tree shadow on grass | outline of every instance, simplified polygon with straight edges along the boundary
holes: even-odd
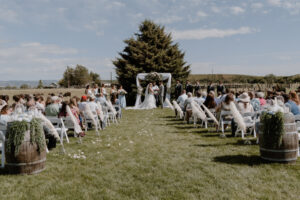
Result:
[[[193,129],[193,127],[191,126],[174,126],[175,128],[183,130],[181,129]],[[183,123],[183,125],[184,125],[184,124]],[[185,125],[186,125],[186,124],[185,123]]]
[[[176,119],[176,117],[174,116],[166,116],[162,117],[158,117],[161,119]]]
[[[224,163],[228,164],[237,165],[245,165],[252,166],[264,164],[269,163],[260,158],[260,156],[254,155],[247,156],[245,155],[226,155],[224,156],[220,156],[214,157],[213,161],[216,162]]]

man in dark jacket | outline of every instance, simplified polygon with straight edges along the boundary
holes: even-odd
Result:
[[[177,98],[181,95],[182,91],[182,85],[178,79],[176,84],[175,91],[175,99],[179,99]]]
[[[212,86],[212,82],[211,81],[207,87],[207,93],[208,95],[210,91],[214,91],[215,89],[213,85]]]
[[[200,83],[201,82],[197,81],[195,87],[195,96],[199,91],[200,93],[201,85],[200,87]]]
[[[217,87],[217,93],[219,93],[219,92],[223,94],[225,93],[225,87],[221,81],[219,81],[219,85]]]
[[[185,88],[187,93],[189,93],[189,92],[193,94],[193,87],[188,80],[186,83],[186,88]]]

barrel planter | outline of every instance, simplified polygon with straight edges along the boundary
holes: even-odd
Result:
[[[24,133],[24,138],[20,146],[19,147],[19,151],[16,155],[14,151],[7,151],[7,149],[5,153],[6,157],[6,166],[10,174],[36,174],[44,170],[45,169],[46,157],[46,148],[39,150],[38,146],[36,143],[32,142],[31,137],[30,130],[26,130]],[[44,147],[46,147],[45,141],[45,137],[43,135],[43,139]],[[7,137],[9,137],[9,134],[13,134],[8,131],[7,133]],[[8,130],[10,125],[8,123]],[[7,140],[6,143],[8,142]]]
[[[279,162],[288,163],[294,162],[297,160],[299,148],[299,142],[297,130],[295,120],[293,114],[289,113],[285,113],[283,118],[284,120],[284,132],[282,136],[282,140],[281,145],[280,145],[276,147],[271,147],[262,141],[265,139],[264,136],[263,128],[264,124],[260,122],[259,129],[260,152],[260,154],[262,159],[269,161],[275,162]]]

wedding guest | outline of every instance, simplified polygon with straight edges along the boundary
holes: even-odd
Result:
[[[101,93],[96,96],[96,100],[94,101],[99,102],[100,102],[101,105],[104,106],[106,105],[106,99],[103,93]]]
[[[45,110],[45,105],[43,100],[44,100],[42,96],[35,96],[35,102],[37,110],[41,111],[43,114]]]
[[[0,110],[5,106],[7,105],[7,102],[1,99],[0,100]]]
[[[219,117],[217,117],[220,121],[221,113],[222,111],[226,111],[226,112],[230,111],[230,103],[233,102],[234,102],[234,95],[232,93],[228,93],[225,98],[224,101],[221,102],[216,109],[217,115]],[[229,121],[232,120],[233,116],[230,114],[228,115],[222,115],[222,119],[225,120]],[[226,129],[227,125],[226,123],[224,126],[224,129]]]
[[[209,82],[209,85],[207,87],[207,94],[211,93],[210,92],[210,91],[214,91],[215,89],[212,83],[213,82]]]
[[[296,103],[294,101],[290,100],[290,99],[289,95],[285,94],[283,96],[285,103],[284,101],[285,105],[285,106],[289,107],[290,112],[294,114],[294,115],[298,115],[300,114],[300,110]]]
[[[299,106],[300,104],[299,98],[297,94],[295,93],[297,92],[290,92],[289,96],[290,94],[290,100],[296,103],[297,106]]]
[[[176,81],[175,92],[175,99],[179,99],[178,98],[182,93],[182,85],[179,80]]]
[[[126,96],[124,96],[128,93],[123,89],[123,87],[121,84],[119,87],[118,94],[118,98],[120,103],[120,107],[123,108],[127,107],[126,106]]]
[[[187,80],[186,84],[186,88],[185,89],[188,94],[190,92],[193,93],[193,86],[189,83],[191,82]]]
[[[195,87],[195,91],[194,91],[196,95],[200,90],[201,88],[200,83],[201,82],[197,81]]]
[[[98,84],[94,84],[93,87],[93,95],[95,95],[95,96],[99,93],[99,89]]]
[[[80,112],[84,112],[85,110],[85,106],[87,103],[87,96],[85,95],[84,94],[81,98],[81,100],[79,104],[78,105],[79,110]]]
[[[208,94],[204,103],[203,104],[209,109],[213,109],[217,107],[215,106],[217,106],[213,95],[210,91],[210,94]]]
[[[162,80],[161,82],[160,80],[159,85],[159,96],[158,94],[159,98],[159,103],[161,108],[163,109],[164,105],[163,107],[164,102],[164,98],[165,88]]]
[[[112,87],[110,93],[110,98],[111,102],[115,102],[115,101],[117,98],[117,90],[116,85],[112,85]]]
[[[97,103],[95,102],[95,98],[93,95],[89,97],[89,100],[88,105],[89,105],[92,112],[93,113],[99,115],[100,111],[100,108],[99,108]]]
[[[199,90],[196,94],[196,98],[195,96],[194,100],[198,105],[202,105],[203,104],[205,100],[202,96],[200,91]]]
[[[192,110],[191,103],[193,102],[192,93],[190,92],[187,93],[187,98],[184,102],[184,107],[183,111],[185,111],[186,115],[185,115],[187,123],[189,123],[189,120],[192,115]]]
[[[6,124],[6,123],[11,121],[11,117],[10,115],[12,111],[12,110],[9,105],[6,105],[2,107],[0,114],[0,120]]]
[[[247,113],[251,113],[255,111],[254,110],[251,104],[250,103],[250,98],[248,94],[248,93],[245,92],[243,93],[239,96],[239,100],[237,104],[237,108],[241,114]]]
[[[254,111],[258,112],[256,111],[260,111],[260,102],[258,98],[256,98],[254,92],[248,92],[248,94],[250,98],[250,103],[252,106],[254,110]]]
[[[62,107],[61,107],[59,112],[58,115],[59,119],[61,117],[67,117],[68,115],[67,110],[68,102],[64,101],[63,103],[62,101]]]
[[[100,89],[100,93],[102,93],[103,94],[105,98],[107,98],[107,94],[106,89],[104,84],[102,84]]]
[[[45,107],[46,107],[52,103],[51,96],[48,96],[45,102]]]
[[[85,93],[85,94],[89,96],[93,94],[89,84],[86,86]]]
[[[262,106],[266,105],[266,100],[264,98],[264,93],[263,92],[259,92],[258,91],[257,96],[260,102],[260,106]]]
[[[186,90],[183,90],[181,95],[178,97],[177,102],[182,109],[184,108],[184,103],[187,98],[188,98],[186,94]]]
[[[59,107],[59,100],[57,96],[52,96],[51,99],[51,105],[50,103],[47,107],[46,105],[45,111],[45,115],[48,116],[58,116],[59,110],[60,110]]]
[[[225,93],[225,87],[221,81],[219,81],[219,83],[217,87],[217,93],[221,92],[219,93],[223,94]]]

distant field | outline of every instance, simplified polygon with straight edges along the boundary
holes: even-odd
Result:
[[[193,81],[200,80],[208,80],[206,79],[218,81],[219,80],[230,82],[235,79],[240,78],[246,79],[251,78],[263,78],[263,76],[252,76],[248,75],[232,74],[199,74],[192,74],[189,76],[189,80]]]

